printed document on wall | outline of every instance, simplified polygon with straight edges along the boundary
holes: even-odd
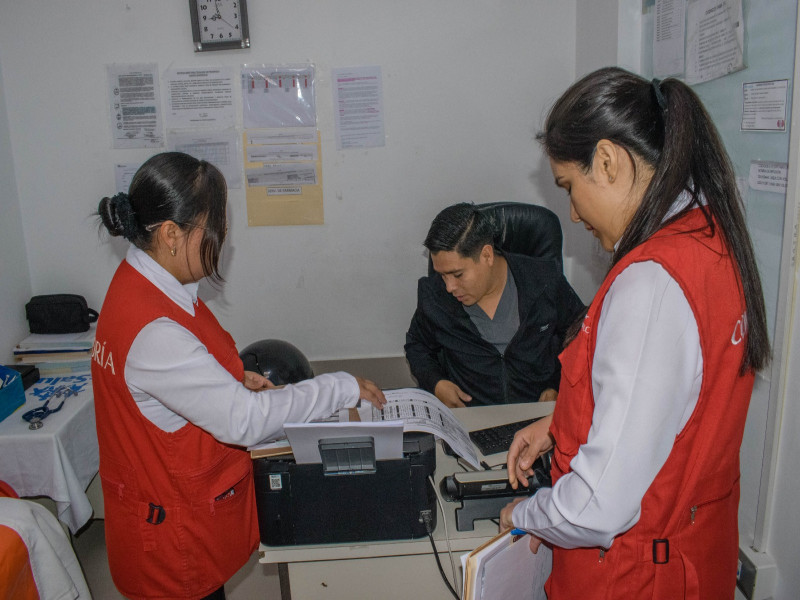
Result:
[[[243,123],[244,129],[257,128],[316,127],[315,84],[315,72],[313,64],[298,66],[260,65],[243,65],[241,72]]]
[[[656,0],[655,9],[653,44],[653,63],[654,75],[659,78],[675,75],[682,75],[684,70],[685,28],[685,0]]]
[[[244,164],[245,178],[244,182],[249,226],[278,225],[315,225],[324,224],[322,179],[321,146],[319,131],[312,127],[293,127],[287,128],[249,129],[243,133]]]
[[[744,25],[741,0],[689,0],[687,14],[687,42],[686,81],[691,84],[705,82],[743,69],[743,43]]]
[[[128,193],[131,181],[136,172],[141,165],[138,163],[117,163],[115,166],[115,184],[117,193]]]
[[[223,129],[235,126],[235,110],[233,105],[234,67],[208,67],[206,68],[180,68],[167,70],[164,77],[167,90],[168,108],[166,115],[167,129],[203,127],[214,127]]]
[[[111,126],[114,148],[124,149],[135,148],[154,148],[163,146],[162,122],[157,64],[115,64],[107,66],[107,72],[109,91]]]
[[[380,67],[332,68],[336,145],[338,149],[376,147],[385,146],[383,100],[381,71]]]
[[[752,160],[749,175],[749,185],[752,189],[756,190],[781,194],[786,194],[788,186],[788,163],[784,163],[771,161],[760,161]]]
[[[743,83],[743,97],[741,131],[769,131],[786,132],[786,120],[788,85],[788,79],[779,80]]]
[[[168,147],[173,150],[188,154],[200,160],[204,160],[216,166],[222,173],[229,189],[242,188],[243,184],[241,154],[240,148],[241,142],[238,132],[233,128],[221,131],[209,130],[185,131],[168,131]]]

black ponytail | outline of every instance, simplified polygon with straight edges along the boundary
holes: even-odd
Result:
[[[702,207],[712,232],[719,227],[738,267],[746,305],[748,329],[747,346],[740,371],[757,370],[765,367],[771,355],[762,287],[732,165],[711,118],[692,89],[677,79],[648,81],[622,69],[610,67],[589,74],[571,86],[554,105],[546,120],[544,131],[537,136],[549,157],[556,161],[576,164],[585,174],[590,171],[597,142],[606,138],[621,147],[633,158],[637,157],[653,168],[653,174],[640,205],[623,234],[613,255],[612,266],[633,249],[648,239],[666,224],[678,219],[694,208]],[[685,191],[691,199],[682,210],[668,219],[666,217],[676,198]]]

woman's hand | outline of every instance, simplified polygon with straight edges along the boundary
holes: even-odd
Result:
[[[373,404],[376,407],[380,409],[386,404],[386,399],[382,391],[376,384],[369,380],[361,378],[356,376],[355,378],[359,386],[359,398],[366,400]]]
[[[259,373],[251,371],[244,371],[243,383],[246,388],[253,391],[262,391],[266,389],[270,389],[276,387],[270,380]]]
[[[513,510],[518,503],[528,499],[526,498],[520,497],[505,506],[502,510],[500,516],[500,532],[514,527],[512,520]],[[542,542],[542,539],[530,533],[527,534],[531,537],[529,544],[531,552],[536,554]]]
[[[550,450],[554,445],[554,441],[549,432],[550,425],[552,421],[552,414],[542,418],[517,432],[509,449],[507,457],[507,464],[509,481],[515,490],[520,480],[526,488],[528,484],[527,479],[533,472],[531,467],[536,459],[542,454]]]
[[[464,407],[466,403],[471,401],[472,397],[461,390],[460,387],[451,381],[442,379],[436,385],[434,391],[434,395],[446,406],[450,408],[455,408]]]
[[[528,498],[523,497],[518,497],[508,504],[501,510],[499,527],[500,531],[504,531],[515,527],[512,521],[512,516],[514,507],[521,502]]]

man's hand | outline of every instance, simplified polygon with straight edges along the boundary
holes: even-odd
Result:
[[[446,406],[450,408],[464,407],[466,403],[471,401],[472,397],[461,390],[456,384],[451,381],[442,379],[436,385],[434,391],[435,396]]]
[[[251,371],[244,371],[243,385],[248,389],[254,391],[262,391],[268,389],[274,388],[276,387],[270,380],[259,373]]]
[[[359,386],[359,398],[366,400],[373,404],[376,407],[380,409],[386,404],[386,400],[385,396],[379,387],[374,383],[372,381],[355,376],[355,378]]]
[[[555,402],[559,393],[555,389],[549,388],[543,391],[540,396],[538,400],[540,402]]]
[[[515,435],[507,455],[507,464],[509,481],[515,490],[520,480],[526,488],[528,486],[527,477],[533,474],[532,463],[542,454],[550,450],[554,445],[554,441],[549,432],[550,425],[552,421],[552,414],[545,417],[518,431]]]

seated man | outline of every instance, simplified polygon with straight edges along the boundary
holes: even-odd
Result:
[[[560,266],[555,261],[514,254],[502,254],[494,245],[494,228],[491,216],[472,204],[462,203],[444,209],[433,221],[424,244],[429,251],[436,275],[420,278],[418,286],[418,305],[406,337],[405,351],[412,373],[421,388],[433,393],[448,407],[555,400],[560,377],[559,355],[567,328],[580,317],[585,308],[562,274]]]

